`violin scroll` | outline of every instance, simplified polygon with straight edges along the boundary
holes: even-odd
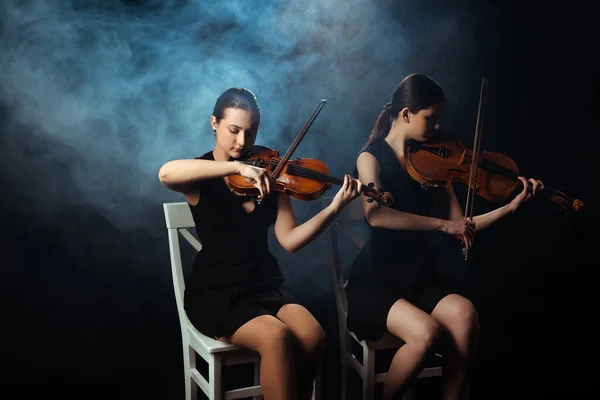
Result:
[[[363,186],[361,191],[367,196],[367,202],[370,203],[376,200],[377,204],[377,208],[380,208],[381,204],[383,204],[388,207],[393,203],[393,195],[389,192],[385,192],[382,188],[374,189],[374,183],[370,182],[367,186]]]
[[[579,212],[583,210],[584,206],[584,201],[577,199],[573,199],[568,195],[561,191],[554,188],[549,195],[550,200],[554,202],[559,205],[560,209],[567,214],[574,212]]]

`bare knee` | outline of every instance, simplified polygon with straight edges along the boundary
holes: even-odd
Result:
[[[443,322],[444,326],[449,330],[455,333],[462,333],[466,335],[470,335],[479,331],[479,318],[478,313],[472,302],[470,300],[461,297],[460,299],[449,304],[444,311]]]
[[[292,341],[290,332],[286,325],[277,319],[269,315],[264,315],[255,318],[242,326],[229,338],[229,342],[234,344],[252,349],[258,352],[263,356],[276,353],[285,354],[290,351]]]
[[[429,351],[437,342],[441,335],[441,328],[437,321],[430,317],[424,318],[417,321],[413,321],[408,330],[406,328],[403,335],[396,335],[396,333],[390,332],[401,338],[401,339],[412,347],[420,349],[424,353]]]
[[[257,351],[262,355],[270,353],[287,353],[291,347],[291,337],[289,329],[282,323],[276,325],[274,324],[270,326],[262,332],[260,342]]]
[[[424,351],[429,351],[437,342],[441,334],[441,330],[440,326],[433,318],[429,318],[418,325],[414,329],[411,336],[405,341],[419,347]]]
[[[418,348],[425,352],[432,348],[437,342],[441,334],[441,326],[434,318],[403,299],[399,299],[390,309],[386,323],[388,331],[393,335],[398,337],[415,349]]]
[[[479,328],[479,318],[478,313],[472,302],[465,298],[456,308],[454,316],[455,323],[464,326],[467,330],[472,331],[477,331]]]
[[[313,354],[319,351],[323,348],[325,339],[325,332],[319,324],[315,324],[317,325],[309,327],[306,329],[304,329],[300,332],[293,332],[302,349],[306,354]]]

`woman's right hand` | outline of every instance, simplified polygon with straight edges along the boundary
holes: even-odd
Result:
[[[274,179],[267,170],[262,168],[240,163],[238,174],[242,176],[247,182],[251,184],[259,190],[261,198],[267,195],[271,192],[273,185],[275,184]]]
[[[446,233],[452,235],[465,244],[467,248],[471,247],[474,239],[475,229],[475,222],[465,219],[459,220],[446,220],[443,230]]]

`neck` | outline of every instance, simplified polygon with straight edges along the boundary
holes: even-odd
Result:
[[[230,156],[229,155],[229,154],[224,151],[223,150],[219,145],[216,145],[212,152],[214,157],[215,161],[229,161]]]
[[[393,124],[391,129],[385,139],[392,148],[396,154],[402,157],[404,156],[406,143],[406,138],[405,133]]]

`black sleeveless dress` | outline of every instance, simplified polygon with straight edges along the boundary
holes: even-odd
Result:
[[[348,308],[347,327],[360,339],[378,340],[386,330],[387,316],[391,306],[402,297],[429,314],[438,302],[452,291],[443,285],[436,272],[435,261],[434,232],[418,231],[401,231],[376,228],[371,228],[371,236],[355,260],[351,269],[347,290]],[[363,151],[371,153],[377,160],[380,168],[379,180],[383,189],[393,195],[394,201],[391,207],[397,210],[419,215],[428,216],[439,212],[439,204],[444,202],[446,194],[443,188],[422,188],[420,184],[411,178],[398,161],[393,150],[384,139],[380,138],[376,140]],[[354,173],[358,175],[356,167]]]
[[[286,303],[297,303],[293,297],[280,290],[283,279],[278,262],[268,249],[268,229],[275,221],[278,209],[277,194],[274,193],[267,197],[249,213],[243,207],[241,198],[232,194],[222,178],[218,178],[199,182],[200,199],[197,205],[190,207],[194,220],[197,234],[203,246],[196,256],[194,265],[186,280],[184,307],[191,322],[198,330],[208,336],[216,338],[230,335],[245,323],[258,316],[266,314],[276,315],[280,308]],[[215,160],[211,151],[198,158],[209,160]]]

